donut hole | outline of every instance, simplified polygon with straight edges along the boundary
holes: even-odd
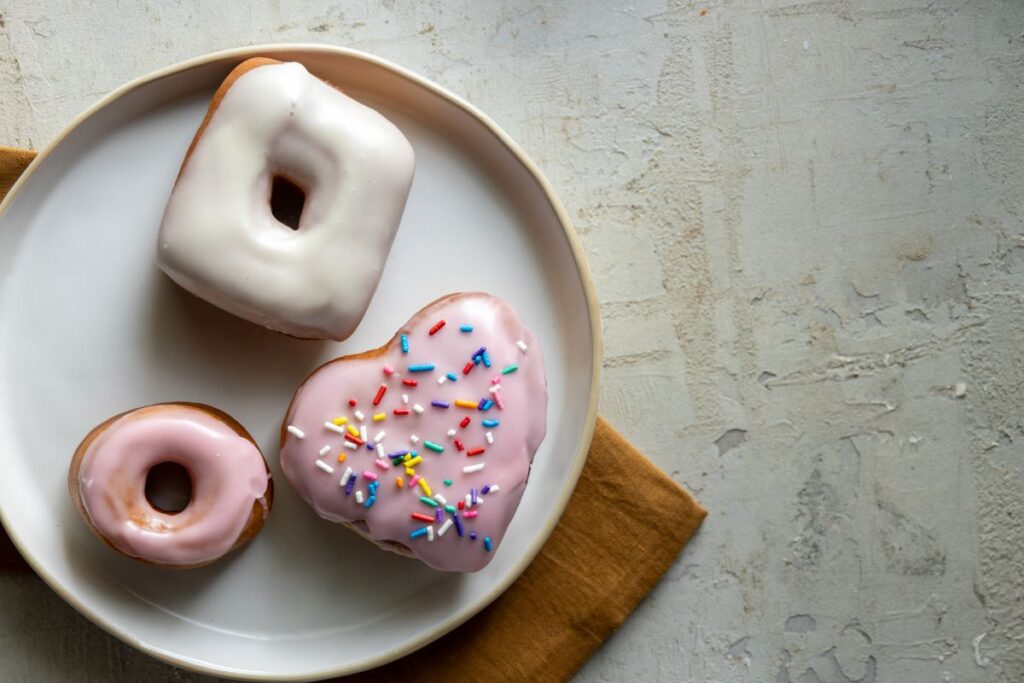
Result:
[[[286,177],[275,174],[272,179],[271,191],[269,201],[272,214],[277,221],[293,230],[298,230],[307,195],[303,189]]]
[[[156,510],[170,514],[175,514],[184,510],[190,503],[192,499],[193,488],[191,475],[187,469],[179,463],[171,462],[165,462],[153,466],[147,473],[145,484],[145,496],[150,505]]]

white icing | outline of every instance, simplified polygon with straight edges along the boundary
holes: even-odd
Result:
[[[344,339],[352,333],[363,316],[376,287],[402,215],[413,177],[414,155],[411,146],[399,130],[383,116],[312,76],[298,62],[261,66],[244,73],[229,88],[184,167],[168,203],[160,231],[156,263],[181,286],[221,308],[263,326],[300,337]],[[269,206],[270,187],[274,175],[286,176],[306,192],[305,204],[297,231],[277,221]]]

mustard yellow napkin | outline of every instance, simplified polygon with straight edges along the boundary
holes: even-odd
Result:
[[[575,491],[557,527],[530,567],[497,601],[457,629],[415,653],[378,669],[344,679],[348,683],[358,682],[473,681],[561,681],[571,676],[627,617],[668,568],[707,514],[693,498],[651,463],[600,417],[587,460]],[[0,199],[34,156],[34,152],[0,147]],[[0,565],[26,567],[5,534],[0,534]]]

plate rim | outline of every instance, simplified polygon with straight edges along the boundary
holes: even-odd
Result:
[[[271,674],[212,666],[138,640],[130,632],[116,627],[83,603],[48,572],[42,562],[26,550],[22,540],[11,528],[0,503],[0,522],[22,556],[40,578],[66,602],[100,628],[132,647],[163,662],[205,674],[248,680],[293,681],[348,675],[385,665],[421,648],[453,630],[496,600],[518,579],[539,553],[560,520],[575,488],[588,454],[596,425],[603,348],[599,307],[593,281],[580,238],[550,182],[532,159],[494,120],[467,100],[420,74],[384,58],[355,48],[313,43],[262,43],[205,53],[155,70],[129,81],[114,89],[77,115],[40,150],[0,202],[0,218],[43,161],[75,130],[96,114],[128,94],[150,83],[219,61],[233,59],[242,60],[268,52],[289,52],[351,58],[388,70],[414,86],[425,89],[463,110],[474,118],[510,152],[540,187],[563,230],[583,291],[589,319],[593,353],[590,390],[582,435],[565,483],[552,508],[554,512],[505,578],[468,608],[447,618],[435,627],[386,652],[350,665],[297,674]]]

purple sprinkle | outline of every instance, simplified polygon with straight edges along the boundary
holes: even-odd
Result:
[[[490,489],[490,485],[485,485],[481,490],[481,494],[483,495],[487,495],[489,493]]]
[[[472,357],[474,360],[483,356],[483,355],[486,351],[486,347],[482,346],[477,351],[473,353]]]
[[[446,402],[438,400],[432,400],[431,403],[432,406],[445,409],[449,408],[450,404]]]
[[[484,410],[484,407],[487,401],[487,399],[481,399],[478,404],[477,407],[478,410]]]
[[[458,536],[463,537],[464,535],[464,531],[462,526],[461,521],[457,513],[453,513],[453,518],[456,529]]]
[[[409,452],[406,450],[401,450],[389,453],[387,457],[391,459],[398,457],[404,457]]]
[[[444,515],[443,508],[439,507],[435,509],[435,518],[437,523],[439,524],[443,522],[443,513]]]
[[[351,476],[346,486],[345,491],[345,495],[351,495],[353,491],[357,476]]]
[[[478,501],[477,493],[477,489],[474,487],[475,488],[471,488],[471,504],[476,505]]]
[[[369,443],[366,444],[367,450],[373,451],[374,449],[375,451],[375,444]]]
[[[475,532],[470,532],[470,534],[469,535],[471,540],[476,540],[477,538],[477,533]]]

